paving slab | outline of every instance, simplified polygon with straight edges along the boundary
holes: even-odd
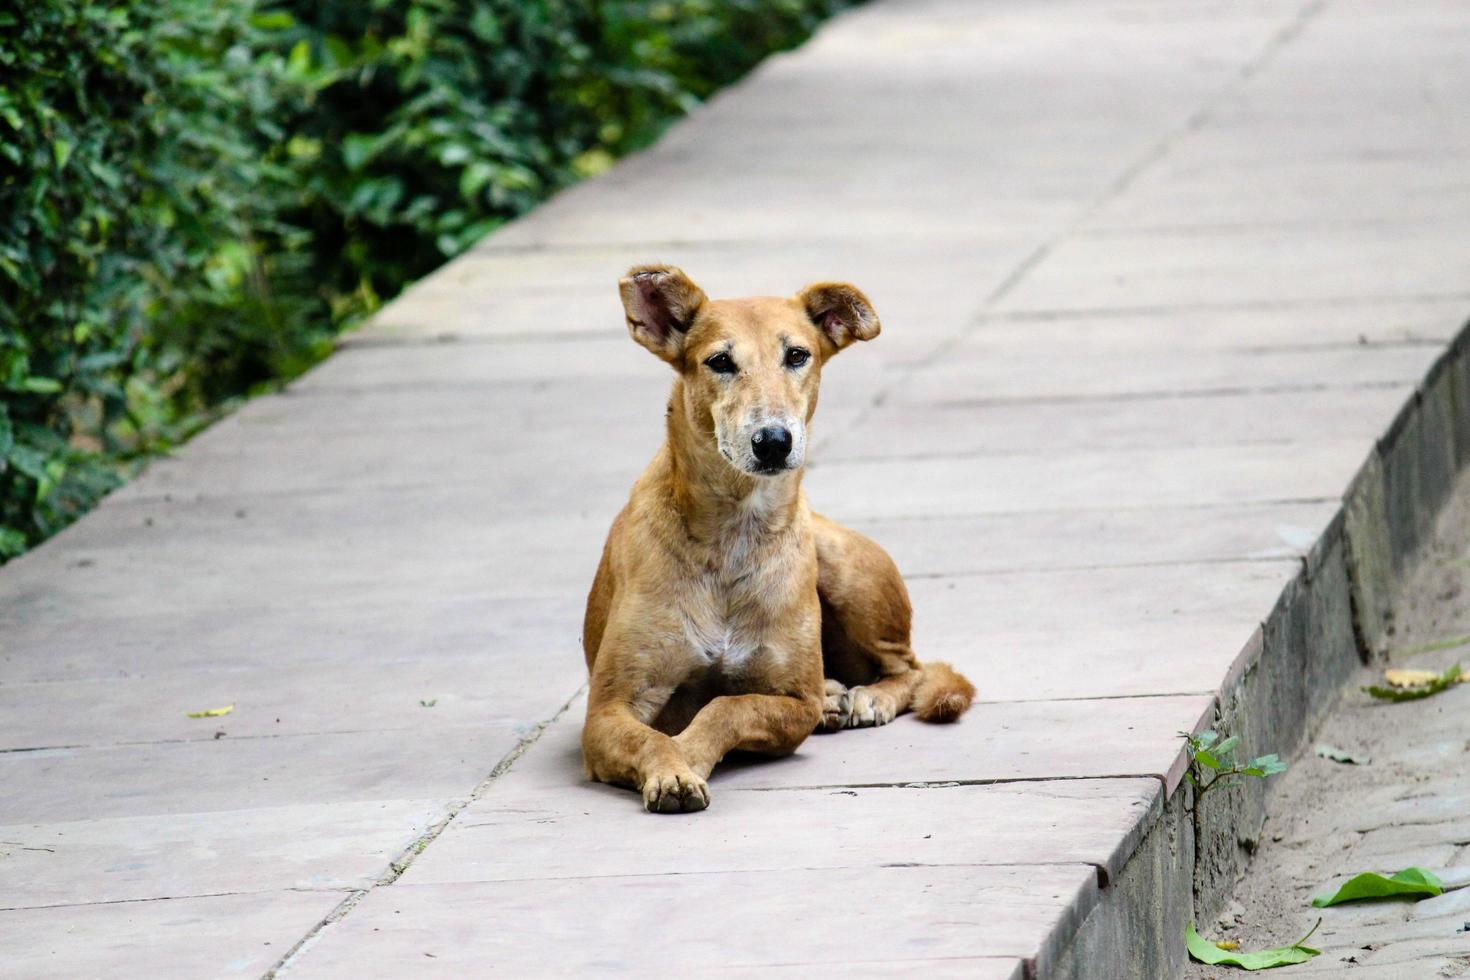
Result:
[[[1423,345],[1387,346],[1359,345],[1301,350],[1219,351],[1202,358],[1196,350],[1174,351],[1165,346],[1131,348],[1123,344],[1055,350],[1030,342],[992,338],[981,326],[923,370],[921,384],[899,385],[890,397],[902,403],[952,402],[960,400],[1049,399],[1203,391],[1268,391],[1279,388],[1381,386],[1418,382],[1438,355],[1440,348]]]
[[[308,606],[235,603],[147,613],[68,617],[65,607],[44,596],[26,596],[0,657],[8,683],[131,677],[182,669],[225,672],[306,663],[320,664],[325,679],[334,665],[346,662],[393,663],[490,651],[506,665],[486,664],[483,669],[512,671],[522,682],[516,690],[534,693],[557,685],[558,664],[580,664],[578,651],[583,597],[432,597],[409,603],[390,603],[372,597]],[[520,672],[539,654],[547,667],[538,674]],[[552,645],[567,652],[561,657],[546,659],[544,653]]]
[[[154,977],[257,976],[268,970],[299,938],[332,911],[345,895],[339,892],[281,891],[263,893],[0,911],[0,955],[9,978],[42,978],[116,975],[119,970]]]
[[[323,932],[287,975],[307,977],[358,976],[365,962],[386,973],[461,975],[491,965],[512,975],[654,972],[696,973],[711,965],[739,968],[808,964],[839,970],[849,961],[865,965],[904,962],[918,969],[931,960],[988,958],[1039,960],[1043,970],[1053,956],[1057,922],[1078,922],[1097,899],[1096,870],[1082,864],[1014,867],[787,869],[749,873],[651,875],[395,886],[371,892],[351,914]],[[833,901],[833,896],[863,895],[861,901]]]
[[[383,663],[348,658],[325,665],[319,660],[250,669],[160,671],[139,677],[0,686],[0,751],[45,746],[93,746],[151,742],[210,741],[220,738],[274,738],[342,732],[381,731],[445,732],[460,726],[497,725],[515,727],[553,714],[580,680],[578,662],[547,670],[529,686],[516,683],[537,663],[529,658],[490,658],[482,651],[447,657]],[[233,709],[224,717],[190,718],[187,714],[230,705]]]
[[[653,821],[643,819],[636,796],[623,789],[587,783],[580,764],[578,717],[574,711],[543,733],[534,750],[496,783],[494,790],[471,803],[400,879],[407,884],[585,877],[590,868],[604,875],[675,874],[763,868],[937,865],[1092,864],[1104,882],[1119,873],[1136,840],[1148,829],[1162,804],[1162,782],[1154,776],[991,783],[924,784],[782,790],[776,799],[718,771],[712,787],[722,803],[709,811],[711,820]],[[554,854],[539,845],[548,834],[563,840]],[[827,746],[810,743],[802,752],[823,751]],[[791,767],[770,762],[772,774]],[[566,806],[571,792],[577,805]]]
[[[131,744],[91,748],[50,748],[0,754],[0,784],[26,789],[0,795],[0,821],[5,825],[66,820],[234,811],[244,808],[410,798],[448,800],[467,796],[519,742],[522,732],[510,724],[490,721],[434,734],[365,730],[276,738],[228,738]]]
[[[1454,246],[1460,236],[1455,222],[1438,218],[1415,221],[1406,220],[1375,229],[1373,235],[1333,236],[1308,227],[1281,228],[1248,226],[1222,233],[1219,229],[1193,229],[1172,233],[1121,231],[1071,238],[1054,250],[1043,264],[1001,302],[1002,310],[1093,308],[1237,303],[1242,300],[1311,301],[1377,296],[1394,300],[1464,294],[1470,259]],[[1370,282],[1364,282],[1364,268],[1376,270]]]
[[[288,890],[347,890],[370,888],[419,836],[450,815],[444,801],[384,800],[380,801],[256,808],[247,810],[73,820],[0,826],[0,851],[6,852],[3,904],[10,909],[109,903]]]
[[[14,565],[0,589],[3,600],[72,609],[78,618],[139,614],[133,583],[144,574],[160,588],[148,607],[155,614],[241,607],[285,610],[308,603],[362,604],[414,591],[441,603],[472,598],[517,599],[545,606],[584,588],[598,560],[610,515],[551,514],[514,521],[476,521],[500,502],[485,486],[452,484],[408,490],[385,488],[348,493],[136,499],[111,501],[89,524],[70,530],[67,551],[39,552]],[[281,548],[297,545],[300,553],[289,564],[278,561]]]
[[[1340,302],[1304,303],[1282,299],[1206,305],[1191,302],[1177,306],[1110,308],[1079,310],[988,311],[971,327],[995,338],[1017,341],[1027,337],[1066,350],[1077,346],[1104,349],[1115,343],[1122,347],[1165,346],[1172,350],[1214,351],[1218,350],[1257,351],[1357,344],[1427,344],[1440,347],[1452,340],[1467,319],[1467,297],[1449,298],[1422,297],[1403,299],[1359,299]],[[1160,165],[1175,159],[1169,155]]]
[[[1163,449],[1059,452],[1004,456],[977,455],[905,460],[837,460],[813,465],[804,486],[815,507],[838,520],[891,517],[915,513],[961,515],[1071,509],[1228,504],[1312,500],[1339,495],[1365,461],[1367,449],[1357,442],[1316,442],[1297,445],[1222,446],[1185,446]]]
[[[1304,558],[1339,505],[1333,498],[1296,503],[1225,504],[1217,506],[1076,509],[1014,513],[849,519],[848,526],[884,544],[910,583],[937,576],[1154,564],[1185,565],[1219,562]]]
[[[974,394],[921,400],[906,382],[895,382],[880,407],[853,426],[828,439],[818,432],[812,457],[814,466],[837,460],[1017,454],[1111,449],[1134,450],[1164,447],[1273,444],[1298,445],[1316,440],[1370,439],[1412,394],[1412,386],[1394,381],[1331,390],[1312,383],[1290,383],[1280,388],[1258,387],[1258,377],[1232,387],[1168,391],[1157,390],[1108,394],[1039,394],[1018,398],[1000,397],[981,385],[969,390]]]
[[[844,976],[863,977],[888,977],[911,976],[915,970],[922,970],[925,976],[966,978],[970,980],[1024,980],[1026,963],[1018,959],[995,957],[955,957],[953,958],[905,961],[846,963],[841,965]],[[710,967],[707,972],[723,977],[806,976],[817,969],[825,968],[827,964],[808,962],[784,964],[767,964],[756,967]]]
[[[913,643],[923,659],[949,661],[973,678],[984,701],[1014,701],[1208,692],[1226,675],[1279,595],[1301,570],[1296,562],[1221,562],[1196,565],[1141,566],[927,578],[909,582],[912,601],[927,614],[914,626]],[[1192,583],[1188,591],[1178,587],[1181,578]]]

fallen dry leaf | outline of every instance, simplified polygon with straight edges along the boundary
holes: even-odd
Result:
[[[1436,671],[1419,669],[1389,669],[1384,671],[1384,678],[1387,683],[1396,687],[1409,687],[1432,683],[1440,678],[1440,673]]]
[[[226,715],[232,712],[234,708],[234,703],[223,707],[194,712],[186,712],[188,718],[202,718],[217,717]]]
[[[1438,675],[1423,670],[1385,670],[1385,677],[1390,686],[1370,686],[1363,689],[1372,696],[1381,700],[1398,702],[1421,699],[1438,694],[1460,683],[1470,680],[1470,673],[1463,670],[1460,664],[1455,664]]]

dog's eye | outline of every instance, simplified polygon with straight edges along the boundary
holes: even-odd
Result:
[[[735,363],[728,353],[720,352],[706,359],[704,363],[711,370],[719,374],[734,374],[737,370]]]
[[[791,348],[786,352],[785,359],[786,366],[792,368],[797,368],[802,366],[809,360],[810,354],[807,350],[800,348]]]

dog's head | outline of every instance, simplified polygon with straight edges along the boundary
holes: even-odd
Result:
[[[679,269],[662,265],[635,266],[619,284],[629,330],[632,338],[679,371],[681,407],[697,431],[709,437],[723,459],[745,474],[769,476],[800,468],[805,460],[808,426],[816,407],[821,366],[854,341],[877,337],[881,325],[870,303],[856,287],[841,283],[816,283],[790,298],[766,297],[713,301]]]

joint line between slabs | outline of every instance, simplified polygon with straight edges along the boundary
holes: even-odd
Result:
[[[511,768],[516,761],[530,749],[551,726],[561,719],[586,689],[585,681],[551,717],[540,722],[506,754],[468,796],[451,804],[448,814],[422,834],[389,863],[388,867],[372,886],[354,892],[346,898],[283,955],[263,976],[263,980],[273,980],[285,971],[322,936],[329,927],[345,918],[369,892],[376,888],[391,885],[410,867],[416,857],[430,846],[465,808],[488,792],[493,782]]]
[[[1326,7],[1328,0],[1308,0],[1285,24],[1271,35],[1258,51],[1238,68],[1223,85],[1203,100],[1186,119],[1183,125],[1165,135],[1113,179],[1096,198],[1083,204],[1074,218],[1060,231],[1036,247],[984,297],[970,324],[940,342],[924,357],[915,362],[894,382],[878,392],[849,429],[859,429],[874,410],[882,405],[890,392],[927,366],[935,363],[967,337],[993,307],[1007,295],[1063,242],[1078,233],[1088,219],[1130,188],[1143,173],[1168,156],[1177,142],[1207,125],[1226,97],[1259,73],[1283,47],[1301,34],[1307,24]]]

